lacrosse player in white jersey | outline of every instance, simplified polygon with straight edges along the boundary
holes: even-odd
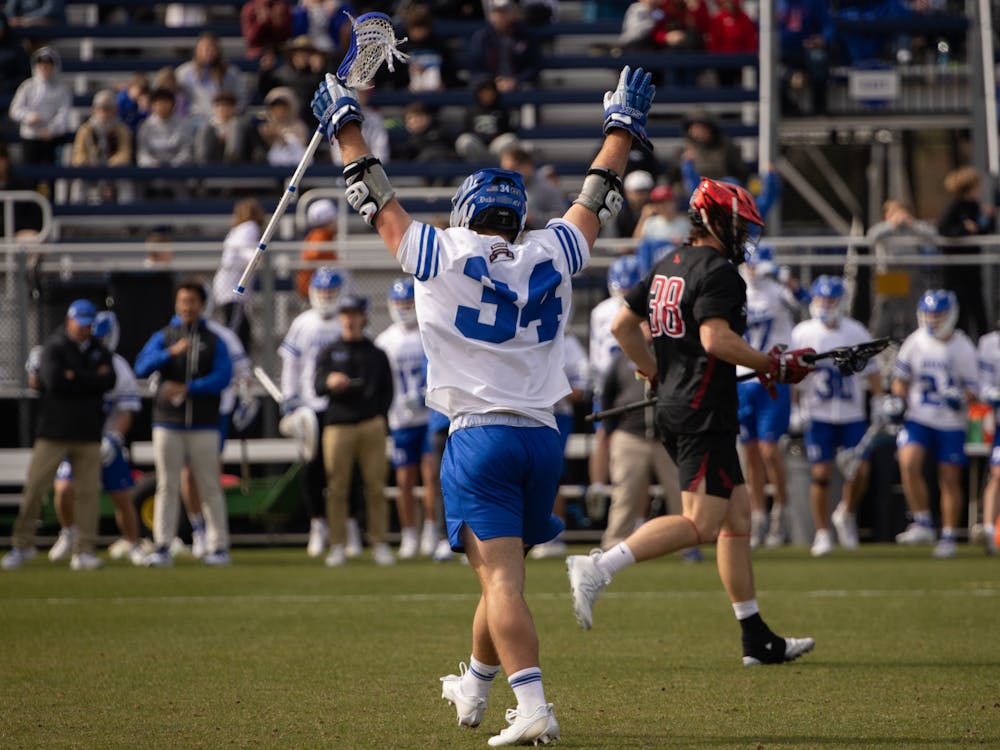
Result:
[[[798,403],[805,423],[804,436],[811,477],[810,500],[816,531],[810,553],[817,558],[833,551],[833,539],[829,529],[829,486],[836,450],[853,448],[859,443],[867,428],[865,416],[865,388],[877,396],[883,391],[877,365],[872,358],[858,374],[845,375],[828,360],[818,360],[816,369],[797,386]],[[867,342],[872,338],[865,326],[844,313],[845,286],[841,277],[822,275],[811,286],[810,319],[799,323],[792,331],[790,345],[792,349],[809,347],[820,352]],[[832,516],[838,542],[844,549],[856,549],[858,545],[856,510],[867,485],[869,462],[865,454],[853,479],[844,478],[841,499]]]
[[[316,395],[314,383],[317,357],[322,349],[340,338],[342,330],[337,314],[337,305],[341,294],[350,290],[350,280],[345,271],[330,267],[322,267],[315,270],[310,279],[308,294],[310,307],[293,320],[278,350],[282,363],[280,384],[283,398],[280,407],[283,416],[295,415],[295,419],[314,419],[313,428],[304,432],[313,436],[314,445],[301,476],[301,490],[304,506],[310,518],[310,530],[307,546],[307,555],[314,558],[324,555],[328,544],[328,528],[324,495],[327,481],[320,441],[319,425],[328,403],[327,397]],[[348,519],[348,534],[345,552],[348,557],[356,557],[362,553],[360,531],[355,519]]]
[[[898,354],[893,371],[892,394],[905,398],[905,420],[897,438],[899,466],[904,492],[913,520],[905,530],[896,536],[897,543],[914,544],[935,542],[936,534],[929,506],[928,489],[923,475],[924,461],[928,457],[937,462],[941,502],[942,534],[932,553],[938,558],[950,558],[956,555],[956,531],[961,519],[962,497],[962,471],[967,462],[964,446],[967,421],[967,403],[976,397],[978,378],[975,347],[966,335],[955,327],[958,317],[958,302],[953,291],[937,289],[925,291],[918,304],[917,315],[919,328],[905,340]]]
[[[994,423],[994,437],[990,457],[990,472],[989,479],[983,493],[983,520],[986,554],[993,555],[997,550],[996,526],[1000,508],[1000,318],[998,318],[995,330],[983,335],[979,340],[977,349],[980,374],[980,398],[993,409]]]
[[[398,493],[396,505],[401,529],[401,541],[398,554],[401,559],[412,559],[419,553],[427,558],[433,554],[438,541],[436,518],[437,464],[430,441],[429,428],[430,412],[425,403],[426,381],[426,360],[417,323],[414,282],[410,277],[397,279],[391,284],[388,296],[389,310],[393,323],[375,339],[375,345],[386,353],[393,373],[394,397],[388,413],[388,422],[393,444],[392,463],[395,470]],[[418,536],[415,496],[418,474],[423,483],[422,507],[424,512],[422,530]]]
[[[611,324],[623,304],[624,297],[642,278],[641,266],[637,256],[631,254],[616,258],[608,269],[607,286],[610,296],[595,306],[590,314],[589,345],[590,371],[589,378],[593,388],[593,411],[598,412],[603,408],[601,390],[616,356],[621,350],[611,331]],[[609,434],[600,421],[593,421],[595,441],[589,457],[588,473],[589,477],[588,502],[610,495],[609,452]]]
[[[136,378],[126,359],[115,352],[121,333],[115,312],[101,311],[93,319],[93,337],[101,342],[112,354],[112,362],[116,377],[115,387],[104,395],[106,419],[101,442],[102,487],[109,494],[115,509],[115,519],[122,536],[108,548],[112,559],[128,558],[134,565],[142,566],[144,558],[139,537],[138,516],[130,495],[134,482],[125,442],[135,414],[142,410],[141,398]],[[61,528],[57,539],[47,556],[54,562],[63,560],[70,556],[75,539],[73,471],[69,460],[63,460],[58,467],[54,483],[54,504]]]
[[[371,155],[360,131],[361,109],[353,92],[328,77],[313,99],[314,112],[340,146],[344,159],[347,200],[376,230],[407,273],[415,275],[417,315],[428,361],[427,404],[449,416],[451,425],[441,473],[449,538],[455,551],[465,551],[483,590],[473,619],[471,664],[443,678],[442,697],[455,705],[460,725],[477,726],[482,719],[491,682],[502,666],[517,699],[517,708],[507,711],[508,726],[489,740],[490,747],[544,742],[560,737],[558,725],[543,690],[537,636],[524,596],[525,548],[554,539],[563,526],[551,513],[564,459],[552,407],[571,390],[563,370],[563,336],[571,305],[571,277],[585,267],[602,224],[614,218],[622,204],[621,178],[633,140],[649,147],[644,125],[654,91],[647,73],[624,68],[615,91],[605,94],[604,143],[585,179],[579,197],[562,219],[552,219],[544,229],[522,233],[527,207],[521,174],[501,169],[482,169],[467,177],[454,196],[450,229],[440,230],[413,219],[398,202],[379,161]]]
[[[763,543],[768,547],[778,547],[785,543],[785,511],[787,500],[786,468],[779,440],[789,429],[791,409],[791,387],[785,383],[776,385],[777,397],[773,397],[757,378],[738,383],[740,437],[751,500],[751,547],[755,548]],[[747,326],[743,337],[758,351],[766,352],[776,345],[788,346],[799,309],[808,301],[808,294],[802,295],[788,285],[777,280],[778,269],[769,246],[761,246],[749,257],[745,265],[747,280]],[[769,477],[773,489],[773,501],[768,522],[765,489]],[[737,370],[737,377],[752,372],[741,365]]]

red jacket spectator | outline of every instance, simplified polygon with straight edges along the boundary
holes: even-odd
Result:
[[[744,11],[739,0],[718,0],[718,10],[712,16],[708,31],[705,36],[705,46],[707,51],[715,53],[752,53],[758,50],[758,40],[756,24]]]
[[[242,35],[247,45],[246,56],[250,59],[257,59],[266,51],[274,51],[292,37],[292,17],[290,5],[284,0],[250,0],[242,6],[240,17]]]
[[[704,38],[710,28],[710,13],[705,0],[664,0],[659,7],[663,14],[657,25],[652,37],[655,44],[673,49],[701,49],[704,45]]]

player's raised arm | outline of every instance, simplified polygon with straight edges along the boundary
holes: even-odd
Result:
[[[345,87],[332,76],[328,75],[318,88],[311,104],[314,114],[320,122],[327,122],[327,136],[332,140],[336,137],[343,159],[347,201],[369,225],[374,226],[389,250],[395,255],[407,229],[413,220],[398,202],[381,163],[371,152],[361,132],[363,113],[352,89]]]
[[[633,71],[627,65],[622,70],[616,90],[604,93],[604,130],[606,137],[603,145],[588,171],[578,198],[565,214],[564,219],[576,225],[584,235],[592,247],[602,226],[617,215],[623,205],[623,189],[621,176],[625,169],[633,141],[650,151],[652,147],[646,135],[645,124],[655,91],[650,75],[639,68]]]

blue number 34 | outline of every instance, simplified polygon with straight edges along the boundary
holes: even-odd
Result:
[[[528,298],[520,309],[517,304],[517,293],[505,283],[491,278],[485,260],[481,257],[472,257],[467,260],[463,270],[465,275],[483,284],[481,303],[496,305],[495,321],[490,325],[479,322],[480,308],[459,305],[454,325],[467,338],[495,343],[502,343],[515,337],[518,326],[526,329],[533,321],[538,321],[537,333],[539,342],[551,341],[557,333],[563,308],[562,302],[556,293],[562,278],[549,259],[535,266],[529,278]]]

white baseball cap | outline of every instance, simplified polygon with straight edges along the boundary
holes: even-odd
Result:
[[[623,185],[625,190],[632,191],[637,191],[650,190],[654,187],[655,182],[651,174],[642,170],[631,171],[625,178]]]
[[[310,203],[307,209],[306,214],[308,226],[313,227],[319,226],[333,222],[338,217],[338,210],[336,205],[332,200],[323,198]]]

